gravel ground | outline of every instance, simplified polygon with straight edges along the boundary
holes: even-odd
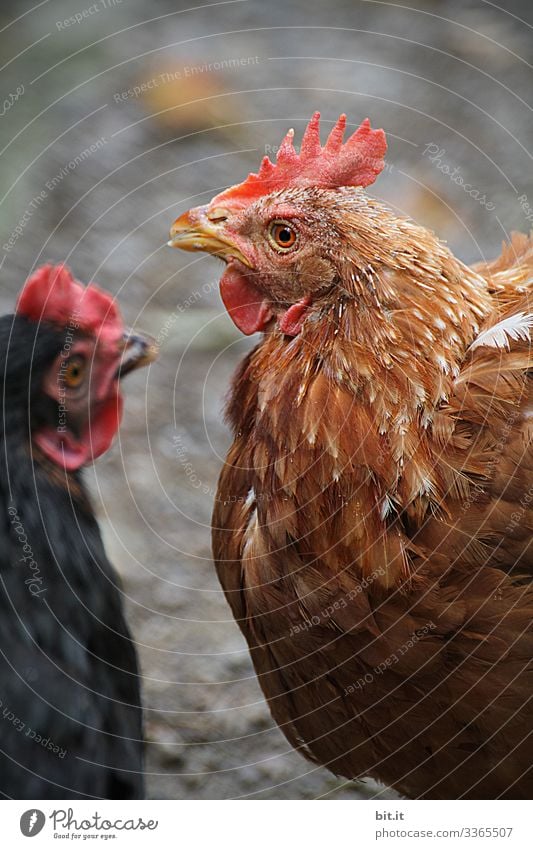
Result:
[[[526,230],[533,200],[531,157],[532,9],[529,2],[492,3],[455,0],[403,4],[333,0],[318,9],[301,0],[231,0],[192,8],[192,3],[99,0],[93,6],[48,0],[37,5],[4,1],[0,13],[4,103],[0,123],[3,164],[0,175],[1,308],[10,310],[19,287],[36,263],[66,259],[80,279],[95,279],[118,295],[128,322],[154,334],[161,343],[161,361],[128,380],[125,422],[119,442],[88,474],[110,555],[123,577],[130,619],[140,649],[147,713],[149,794],[158,798],[365,798],[383,792],[372,783],[347,784],[312,766],[291,749],[272,722],[253,673],[246,648],[219,589],[210,557],[209,523],[217,477],[230,437],[220,414],[229,377],[250,343],[240,338],[221,308],[216,283],[220,268],[210,257],[184,255],[165,247],[169,224],[184,209],[209,199],[220,187],[242,179],[293,125],[299,134],[314,109],[321,109],[326,126],[344,110],[355,125],[366,115],[389,132],[389,167],[374,188],[377,195],[437,231],[463,259],[474,261],[494,255],[511,229]],[[451,178],[460,173],[471,188],[467,192]]]

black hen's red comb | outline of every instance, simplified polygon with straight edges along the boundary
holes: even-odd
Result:
[[[38,269],[26,282],[17,302],[16,313],[36,322],[48,322],[65,329],[79,330],[83,333],[97,337],[100,343],[116,345],[124,333],[124,327],[121,315],[112,296],[92,283],[86,286],[75,280],[67,266],[61,264],[56,266],[46,265]]]
[[[229,188],[215,197],[209,206],[222,206],[229,201],[234,205],[243,205],[274,191],[291,187],[324,187],[359,186],[364,187],[372,183],[384,167],[384,158],[387,148],[385,133],[382,129],[372,130],[368,117],[345,143],[343,139],[346,125],[346,115],[341,115],[330,133],[324,147],[320,142],[320,112],[315,112],[304,133],[299,155],[293,146],[294,130],[289,130],[280,147],[274,165],[266,155],[257,174],[251,173],[243,183]]]

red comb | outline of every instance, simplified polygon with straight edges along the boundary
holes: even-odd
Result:
[[[16,313],[36,322],[49,322],[65,329],[80,330],[84,333],[98,337],[99,343],[115,345],[124,333],[123,321],[112,296],[100,289],[93,283],[85,286],[74,279],[69,269],[65,265],[61,264],[56,266],[46,265],[39,268],[26,282],[17,302]]]
[[[257,174],[251,173],[243,183],[229,188],[215,197],[210,205],[217,206],[229,200],[242,205],[277,190],[292,187],[309,187],[314,186],[334,188],[344,186],[366,186],[372,184],[384,166],[384,157],[387,147],[384,130],[371,130],[369,119],[365,119],[357,130],[343,143],[343,138],[346,125],[346,115],[342,114],[331,131],[325,145],[320,144],[320,112],[315,112],[304,133],[299,155],[293,145],[294,130],[289,130],[278,151],[275,165],[265,156]]]

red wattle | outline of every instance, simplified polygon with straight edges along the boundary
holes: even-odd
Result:
[[[92,412],[90,421],[79,438],[69,429],[68,424],[58,428],[51,426],[46,426],[35,432],[33,438],[35,443],[46,456],[60,467],[70,471],[74,471],[90,463],[107,451],[110,446],[119,427],[122,415],[123,401],[117,382],[116,390],[105,402],[98,404]]]
[[[250,335],[264,329],[272,317],[272,313],[268,303],[259,289],[251,282],[247,276],[232,263],[229,263],[220,281],[220,293],[225,306],[235,325],[246,335]]]

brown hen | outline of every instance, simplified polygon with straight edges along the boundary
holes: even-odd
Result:
[[[173,224],[171,245],[189,250],[206,250],[226,260],[220,293],[232,318],[244,333],[265,332],[234,378],[227,414],[235,437],[221,475],[213,520],[213,548],[218,573],[231,609],[249,645],[255,669],[275,720],[293,746],[308,758],[349,779],[372,776],[407,796],[421,798],[530,798],[533,793],[532,688],[533,455],[530,428],[533,418],[531,363],[533,248],[526,236],[516,236],[497,261],[469,269],[428,230],[398,216],[363,191],[382,169],[386,137],[366,122],[343,144],[344,115],[321,147],[318,113],[308,126],[298,155],[288,133],[274,166],[265,158],[258,174],[216,196],[210,204],[187,212]]]

